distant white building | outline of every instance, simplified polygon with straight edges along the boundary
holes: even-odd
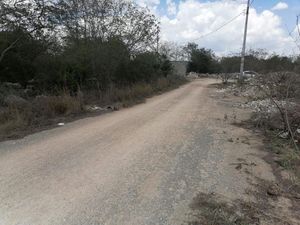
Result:
[[[186,61],[171,61],[171,63],[173,67],[173,75],[185,77],[187,74],[187,68],[188,62]]]

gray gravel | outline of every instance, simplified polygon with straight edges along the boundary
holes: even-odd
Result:
[[[216,191],[221,190],[237,195],[241,185],[236,182],[233,172],[225,167],[224,161],[227,156],[219,133],[220,125],[215,117],[221,117],[222,113],[213,99],[209,97],[207,85],[216,81],[207,79],[194,81],[178,89],[150,99],[144,104],[97,117],[83,119],[58,128],[38,133],[19,140],[0,143],[0,225],[98,225],[109,224],[114,225],[123,224],[133,225],[182,224],[190,202],[199,191]]]

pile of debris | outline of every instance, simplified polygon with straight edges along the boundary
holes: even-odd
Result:
[[[248,108],[255,112],[259,112],[269,114],[279,113],[279,108],[290,108],[295,106],[296,104],[293,102],[286,101],[282,100],[273,100],[273,101],[270,99],[263,99],[259,100],[256,100],[250,101],[240,105],[243,108]]]
[[[229,84],[226,88],[218,89],[217,92],[225,96],[227,94],[237,96],[245,97],[248,102],[236,104],[237,107],[250,109],[253,113],[252,118],[252,122],[257,126],[269,129],[274,130],[280,134],[279,136],[283,138],[289,138],[293,132],[294,138],[298,142],[300,142],[300,133],[298,132],[300,128],[300,106],[299,95],[297,95],[298,86],[295,86],[293,82],[282,81],[273,78],[266,81],[261,81],[262,78],[251,78],[243,85],[239,85],[236,83]],[[291,95],[286,96],[287,91]],[[293,84],[291,88],[289,86]]]

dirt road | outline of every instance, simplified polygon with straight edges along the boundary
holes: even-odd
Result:
[[[219,105],[210,95],[212,89],[208,86],[216,80],[205,79],[194,81],[176,90],[148,99],[147,103],[97,117],[83,119],[64,126],[32,135],[20,140],[0,143],[0,225],[7,225],[89,225],[104,224],[119,225],[182,224],[192,198],[200,191],[217,192],[233,197],[242,196],[248,184],[230,164],[240,155],[244,155],[252,147],[228,142],[228,135],[237,133],[241,136],[244,131],[226,125],[223,121],[225,106]],[[268,167],[264,172],[269,179],[273,179]]]

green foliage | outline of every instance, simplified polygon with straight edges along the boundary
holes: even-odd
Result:
[[[183,48],[183,49],[188,56],[189,61],[188,68],[188,72],[207,73],[238,73],[240,70],[241,56],[238,54],[217,58],[214,54],[212,50],[203,48],[199,48],[197,44],[193,43],[189,43],[188,45]],[[270,55],[262,49],[254,50],[250,49],[247,53],[245,57],[245,66],[244,70],[254,71],[259,73],[280,72],[286,71],[300,73],[300,59],[299,57],[295,59],[292,57],[283,56],[274,54]]]
[[[190,55],[190,59],[187,70],[188,72],[207,73],[215,73],[219,71],[219,65],[215,56],[212,50],[208,49],[202,48],[199,49],[197,45],[191,43],[187,45],[187,50]]]
[[[255,71],[261,73],[277,72],[284,71],[289,71],[300,72],[299,68],[300,63],[299,59],[294,60],[292,57],[282,56],[274,54],[270,55],[262,50],[253,51],[255,50],[249,50],[245,57],[245,71],[249,70],[250,71]],[[222,57],[220,61],[221,71],[225,73],[235,73],[240,71],[240,66],[241,60],[240,55],[234,55]]]
[[[162,55],[161,58],[162,62],[161,63],[161,70],[164,76],[167,77],[167,75],[171,73],[173,71],[173,67],[170,61],[170,59],[169,61],[166,55]]]
[[[140,82],[151,82],[163,76],[167,76],[171,71],[171,64],[166,58],[153,51],[160,31],[156,18],[146,9],[139,7],[134,2],[109,0],[104,2],[94,1],[68,0],[53,1],[37,0],[30,1],[20,0],[15,5],[6,0],[0,3],[1,12],[0,19],[2,27],[0,33],[0,82],[9,82],[20,83],[23,87],[34,86],[38,93],[49,92],[53,94],[61,90],[68,90],[73,96],[79,88],[93,88],[103,91],[114,85],[121,86],[131,85]]]
[[[240,66],[241,58],[237,56],[232,56],[234,57],[223,57],[220,62],[221,70],[224,73],[229,73],[238,72],[240,70]]]
[[[14,47],[12,50],[7,53],[5,57],[0,64],[0,81],[14,82],[18,82],[24,86],[25,86],[26,82],[34,78],[34,73],[35,75],[36,69],[34,63],[38,56],[46,51],[46,46],[39,40],[37,40],[29,36],[25,35]],[[23,33],[17,32],[0,32],[0,49],[5,48],[10,42]]]
[[[160,61],[158,55],[155,53],[150,52],[147,52],[136,55],[134,59],[129,62],[127,70],[125,70],[125,73],[123,77],[124,81],[134,83],[140,80],[142,81],[146,81],[148,82],[155,79],[160,76]],[[120,80],[122,80],[122,77],[120,77]]]

